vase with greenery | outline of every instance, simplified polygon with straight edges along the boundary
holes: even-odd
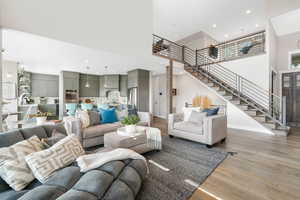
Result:
[[[130,116],[124,118],[121,122],[125,127],[126,131],[126,132],[131,133],[137,132],[136,131],[136,125],[140,120],[138,116],[134,115],[130,115]]]
[[[35,114],[32,114],[28,116],[31,118],[36,118],[37,122],[37,125],[41,125],[41,124],[45,123],[45,122],[47,119],[47,117],[52,116],[53,116],[53,114],[48,112],[43,112],[39,111]]]

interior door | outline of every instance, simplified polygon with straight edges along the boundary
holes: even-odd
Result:
[[[286,121],[289,122],[293,122],[293,107],[294,102],[293,93],[293,85],[294,81],[293,80],[294,78],[293,73],[286,73],[282,75],[282,96],[285,96],[286,98]]]
[[[294,82],[293,87],[294,85],[293,90],[294,88],[293,95],[294,102],[293,105],[293,122],[300,122],[300,72],[296,72],[295,74],[294,72]]]

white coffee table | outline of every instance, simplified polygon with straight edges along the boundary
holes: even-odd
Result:
[[[131,135],[122,134],[123,129],[122,128],[118,131],[105,134],[104,137],[104,147],[109,148],[128,148],[133,150],[139,153],[143,153],[154,150],[161,150],[162,147],[161,142],[161,132],[159,129],[151,127],[144,127],[138,126],[137,129],[141,131],[139,131]]]

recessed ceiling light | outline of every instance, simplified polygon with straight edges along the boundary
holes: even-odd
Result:
[[[7,74],[7,78],[11,78],[12,76],[12,74],[8,73]]]
[[[259,26],[259,24],[256,24],[255,27],[258,28]]]
[[[227,34],[225,34],[224,37],[227,38],[230,36]]]
[[[253,12],[250,10],[246,10],[246,14],[251,14]]]
[[[215,28],[218,26],[215,24],[213,24],[212,27]]]

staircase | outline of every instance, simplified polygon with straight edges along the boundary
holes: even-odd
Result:
[[[287,136],[289,129],[286,125],[286,120],[285,97],[281,98],[239,75],[219,64],[221,61],[216,61],[208,56],[203,54],[204,51],[194,50],[153,34],[153,55],[159,56],[168,59],[183,63],[185,70],[200,81],[205,84],[225,100],[230,102],[262,125],[274,133],[274,135]]]

